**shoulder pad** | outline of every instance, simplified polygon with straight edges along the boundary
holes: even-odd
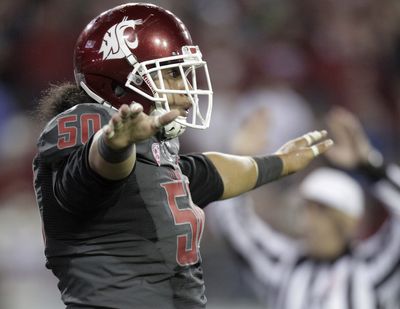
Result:
[[[70,154],[75,149],[86,143],[92,135],[106,125],[111,117],[117,110],[97,103],[86,103],[84,104],[78,104],[54,117],[46,126],[39,138],[37,143],[38,153],[44,160],[53,162]]]

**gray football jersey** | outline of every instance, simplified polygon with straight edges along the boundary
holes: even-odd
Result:
[[[34,161],[35,189],[42,218],[46,246],[45,251],[48,266],[58,278],[63,301],[70,308],[201,308],[205,306],[204,283],[199,249],[204,226],[204,212],[196,203],[202,207],[221,196],[223,188],[221,178],[213,165],[204,155],[198,154],[179,156],[179,139],[165,141],[156,136],[136,145],[137,159],[134,169],[127,178],[116,181],[104,179],[91,170],[87,159],[93,133],[106,124],[114,111],[107,107],[97,104],[81,104],[53,118],[43,132],[38,143],[38,153]]]

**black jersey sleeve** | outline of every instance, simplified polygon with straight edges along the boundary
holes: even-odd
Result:
[[[189,155],[181,155],[180,158],[179,164],[182,171],[189,179],[189,186],[193,202],[200,207],[203,208],[210,203],[219,199],[223,195],[224,188],[222,180],[214,164],[203,154],[191,154]]]
[[[107,124],[114,111],[111,109],[99,104],[80,104],[60,114],[50,121],[39,138],[38,145],[38,156],[45,165],[52,169],[53,189],[53,193],[60,207],[72,213],[82,215],[89,213],[96,209],[115,203],[123,186],[125,179],[116,181],[109,180],[102,177],[93,171],[89,166],[88,157],[90,147],[94,133],[98,131],[103,125]]]
[[[113,205],[119,198],[127,178],[119,180],[109,180],[99,175],[90,168],[88,160],[90,147],[93,137],[88,142],[75,150],[61,163],[59,167],[55,169],[53,189],[56,199],[62,208],[72,213],[79,215],[87,215],[99,209]]]

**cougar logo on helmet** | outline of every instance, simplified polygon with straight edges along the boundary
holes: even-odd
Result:
[[[136,49],[139,43],[138,38],[135,32],[133,41],[125,32],[130,27],[133,31],[137,25],[143,24],[143,19],[133,20],[128,20],[126,16],[120,23],[116,24],[109,29],[104,36],[102,44],[99,53],[103,53],[103,60],[114,59],[119,59],[124,58],[130,54],[132,49]]]

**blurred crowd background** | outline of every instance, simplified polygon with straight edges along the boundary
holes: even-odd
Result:
[[[208,63],[215,94],[212,124],[209,130],[202,132],[187,130],[182,139],[182,152],[215,150],[230,151],[235,130],[251,105],[269,102],[269,131],[265,132],[269,151],[276,149],[284,141],[313,129],[320,129],[325,113],[333,106],[343,106],[358,115],[374,145],[390,160],[398,163],[400,119],[400,0],[198,0],[161,0],[153,2],[173,12],[183,20]],[[43,125],[35,119],[35,109],[41,94],[50,84],[73,79],[72,56],[75,40],[85,25],[100,12],[124,2],[112,0],[35,0],[1,0],[0,5],[0,264],[0,309],[53,309],[62,308],[55,280],[49,271],[45,269],[40,219],[34,199],[31,164],[35,151],[36,140]],[[218,238],[209,227],[202,242],[205,276],[210,308],[261,306],[242,282]]]

